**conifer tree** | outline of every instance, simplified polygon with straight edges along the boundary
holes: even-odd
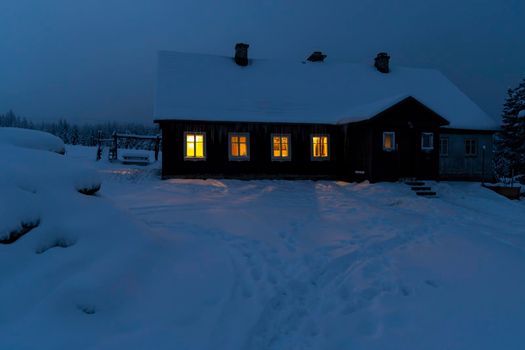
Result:
[[[525,112],[519,113],[525,110],[525,78],[516,88],[512,88],[507,91],[507,97],[504,106],[502,116],[502,124],[501,131],[496,136],[495,168],[497,173],[500,177],[509,177],[513,174],[516,175],[525,174]]]

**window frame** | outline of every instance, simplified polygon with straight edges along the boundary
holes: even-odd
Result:
[[[384,152],[394,152],[396,149],[396,135],[395,131],[383,131],[382,136],[382,148]],[[390,148],[386,148],[385,145],[385,141],[386,135],[392,135],[392,147]]]
[[[229,161],[249,161],[250,159],[251,152],[250,151],[250,133],[248,132],[229,132],[228,135],[228,157]],[[246,151],[247,155],[245,156],[233,156],[232,153],[232,136],[242,137],[246,137]],[[242,143],[238,142],[239,146]]]
[[[449,155],[449,137],[445,136],[441,136],[440,138],[439,151],[439,155],[442,157],[448,157]],[[443,141],[446,141],[446,153],[444,152],[443,151]]]
[[[465,138],[464,141],[464,153],[465,157],[476,157],[478,156],[478,152],[479,144],[477,139],[475,138]],[[470,147],[472,151],[472,145],[476,145],[475,146],[474,152],[467,152],[467,143],[469,143],[470,141]]]
[[[434,150],[434,133],[432,132],[422,132],[421,135],[421,150],[424,151],[429,152]],[[429,147],[425,147],[424,144],[424,138],[426,135],[430,136],[430,145]]]
[[[183,153],[185,162],[186,161],[205,161],[207,157],[207,149],[206,132],[202,131],[186,131],[184,132],[183,143],[184,153]],[[191,157],[187,156],[187,135],[202,135],[203,137],[203,157],[199,157],[195,156]],[[196,144],[196,141],[193,141],[194,145]]]
[[[270,137],[271,159],[273,161],[291,161],[292,152],[291,141],[291,134],[289,133],[272,133]],[[274,140],[273,142],[274,137],[280,137],[281,152],[281,156],[277,157],[275,157],[274,152]],[[282,138],[285,137],[288,139],[288,156],[284,157],[282,155]]]
[[[310,155],[311,161],[325,161],[330,160],[331,151],[330,142],[330,135],[328,134],[310,134]],[[327,139],[327,156],[323,156],[317,157],[314,156],[314,137],[326,137]]]

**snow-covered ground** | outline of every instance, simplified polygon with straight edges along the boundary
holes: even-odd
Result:
[[[145,167],[95,162],[94,148],[68,147],[65,158],[69,163],[95,169],[104,181],[98,196],[86,196],[57,185],[53,191],[42,190],[49,202],[39,209],[41,225],[11,245],[0,245],[0,349],[348,349],[520,349],[525,342],[525,202],[510,201],[474,183],[434,183],[439,198],[418,198],[406,185],[394,183],[366,184],[320,181],[158,180],[158,163]],[[65,240],[69,246],[44,250],[58,240]],[[1,162],[2,170],[9,169],[9,163]]]

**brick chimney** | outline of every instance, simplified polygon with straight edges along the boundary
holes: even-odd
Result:
[[[241,43],[237,43],[235,46],[235,55],[234,59],[236,63],[240,66],[247,66],[248,64],[248,52],[249,44]]]
[[[377,70],[382,73],[389,73],[390,71],[389,64],[390,56],[385,52],[381,52],[376,55],[374,66]]]
[[[320,51],[314,51],[307,59],[308,61],[313,62],[323,62],[327,55],[324,54]]]

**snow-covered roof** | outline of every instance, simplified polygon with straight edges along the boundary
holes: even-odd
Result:
[[[337,122],[343,124],[361,120],[365,120],[371,118],[392,106],[410,97],[410,95],[400,95],[387,98],[367,104],[359,105],[352,109],[347,111],[346,113],[349,117],[341,119]]]
[[[478,129],[498,129],[498,123],[490,117],[450,81],[438,71],[429,69],[418,69],[393,66],[388,74],[380,73],[371,65],[342,62],[333,62],[328,59],[323,62],[309,62],[253,59],[247,67],[237,66],[231,57],[162,51],[159,55],[156,97],[154,115],[156,119],[177,119],[198,120],[320,123],[333,124],[366,120],[410,95],[449,121],[451,128]]]

